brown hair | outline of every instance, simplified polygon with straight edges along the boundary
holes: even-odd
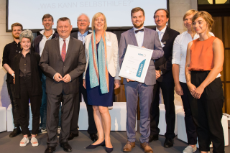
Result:
[[[197,18],[201,17],[207,22],[209,30],[211,31],[212,27],[214,23],[214,21],[212,17],[208,12],[204,11],[200,11],[198,12],[193,16],[192,21],[193,23]]]
[[[63,18],[59,18],[57,21],[57,25],[59,21],[69,21],[70,25],[71,23],[71,22],[69,18],[67,17],[61,17]]]
[[[97,18],[102,15],[104,19],[104,31],[106,31],[107,27],[107,23],[106,18],[104,14],[100,12],[99,12],[95,14],[92,19],[92,26],[91,26],[93,31],[94,29],[95,31],[95,27],[94,22],[96,19]]]
[[[143,9],[139,7],[136,7],[132,9],[131,12],[131,17],[132,15],[132,14],[138,12],[138,11],[142,11],[144,16],[145,16],[145,13]]]
[[[13,27],[18,26],[20,26],[22,31],[23,29],[23,28],[22,24],[18,23],[13,23],[11,26],[11,30],[13,30]]]
[[[164,9],[160,8],[162,9],[157,9],[154,14],[154,19],[155,17],[155,15],[157,12],[163,10],[161,11],[165,11],[167,19],[168,17],[169,19],[169,11],[165,9]]]
[[[45,18],[51,18],[53,22],[53,16],[49,14],[45,14],[42,18],[42,22]]]
[[[199,12],[193,9],[188,10],[186,13],[185,13],[183,17],[183,22],[187,16],[197,14],[195,13]]]

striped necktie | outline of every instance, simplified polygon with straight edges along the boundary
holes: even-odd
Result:
[[[65,61],[66,51],[66,44],[65,40],[63,40],[64,42],[62,47],[62,51],[61,55],[63,62]]]

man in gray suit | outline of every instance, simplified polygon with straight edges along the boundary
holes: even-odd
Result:
[[[141,138],[140,136],[141,148],[147,153],[153,153],[152,148],[148,145],[150,132],[150,108],[153,96],[152,94],[154,85],[156,82],[156,76],[155,71],[154,60],[162,57],[164,53],[161,46],[158,36],[157,32],[148,28],[144,28],[145,15],[143,9],[139,7],[132,9],[131,14],[132,22],[134,27],[126,32],[122,33],[120,40],[119,49],[120,66],[122,66],[122,62],[123,62],[126,51],[126,49],[129,44],[153,50],[152,56],[144,83],[140,83],[135,81],[124,78],[125,91],[127,103],[127,134],[128,140],[122,151],[130,152],[135,145],[135,134],[136,114],[137,108],[138,96],[139,94],[140,106],[140,128]]]
[[[85,54],[83,45],[81,41],[74,38],[70,36],[72,28],[70,21],[67,17],[62,17],[57,22],[57,30],[59,37],[47,41],[44,48],[40,61],[40,65],[42,69],[46,75],[47,107],[47,126],[48,138],[47,142],[48,146],[44,153],[51,153],[54,151],[57,144],[57,136],[58,118],[58,114],[61,101],[62,103],[62,125],[61,132],[59,140],[60,142],[60,146],[67,152],[71,152],[72,150],[71,146],[68,144],[68,140],[70,129],[71,121],[73,113],[73,102],[74,98],[79,91],[79,84],[78,77],[84,72],[86,63],[85,58]]]

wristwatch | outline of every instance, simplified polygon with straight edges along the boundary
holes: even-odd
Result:
[[[14,73],[11,74],[14,78],[15,74]]]

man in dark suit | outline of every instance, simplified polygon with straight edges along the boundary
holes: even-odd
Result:
[[[57,144],[58,111],[62,100],[62,119],[61,123],[62,125],[60,137],[59,136],[60,146],[67,152],[71,152],[72,150],[71,146],[68,143],[68,139],[70,131],[71,121],[74,109],[73,104],[74,98],[79,91],[79,82],[78,77],[84,72],[86,63],[85,58],[84,46],[83,46],[82,42],[70,36],[72,28],[70,21],[67,17],[62,17],[57,22],[57,30],[59,37],[46,42],[40,61],[40,65],[46,76],[47,106],[47,127],[48,137],[47,142],[48,146],[44,153],[51,153],[54,151]]]
[[[154,85],[156,82],[156,76],[155,71],[154,60],[155,60],[163,56],[164,52],[163,51],[156,31],[149,29],[144,27],[145,15],[144,11],[141,7],[137,7],[132,9],[131,13],[131,17],[132,21],[134,27],[131,29],[121,34],[120,42],[119,47],[119,60],[121,68],[126,51],[128,45],[132,45],[140,47],[145,47],[145,48],[153,50],[152,56],[150,62],[145,79],[144,83],[142,83],[124,78],[123,82],[125,86],[125,93],[127,101],[127,122],[126,126],[127,136],[128,141],[127,142],[123,149],[124,152],[130,152],[135,145],[136,136],[135,138],[136,130],[135,132],[136,115],[138,96],[139,94],[140,112],[140,128],[141,138],[140,136],[141,148],[147,153],[153,153],[152,148],[148,145],[149,140],[150,130],[150,107],[152,100],[152,93]]]
[[[171,29],[166,25],[169,19],[169,14],[167,10],[163,9],[159,9],[154,13],[154,17],[156,25],[156,29],[155,29],[158,33],[159,39],[163,48],[164,52],[164,56],[161,58],[157,60],[155,60],[156,72],[156,76],[157,80],[155,86],[154,84],[153,97],[153,101],[151,105],[150,116],[151,121],[150,122],[150,127],[151,131],[149,139],[150,142],[154,140],[158,140],[158,136],[160,131],[158,127],[159,119],[159,90],[161,87],[162,91],[166,113],[166,121],[167,127],[165,135],[166,139],[164,145],[164,147],[168,148],[173,146],[173,139],[175,136],[174,130],[175,128],[175,117],[174,94],[174,82],[172,74],[172,49],[174,40],[178,34],[180,33],[176,31],[172,29]]]
[[[98,139],[96,126],[95,123],[93,114],[93,110],[92,105],[88,105],[87,100],[87,94],[86,90],[83,86],[83,78],[82,74],[79,78],[79,97],[76,97],[75,101],[74,102],[74,111],[71,125],[70,134],[68,139],[71,140],[79,135],[78,126],[79,111],[80,109],[81,95],[82,93],[85,102],[86,104],[88,115],[88,122],[89,126],[88,128],[88,132],[92,141],[96,141]],[[85,14],[81,14],[78,18],[77,20],[78,32],[75,32],[71,34],[71,36],[82,41],[84,46],[85,43],[85,37],[89,34],[91,33],[88,28],[89,28],[90,21],[88,16]]]

